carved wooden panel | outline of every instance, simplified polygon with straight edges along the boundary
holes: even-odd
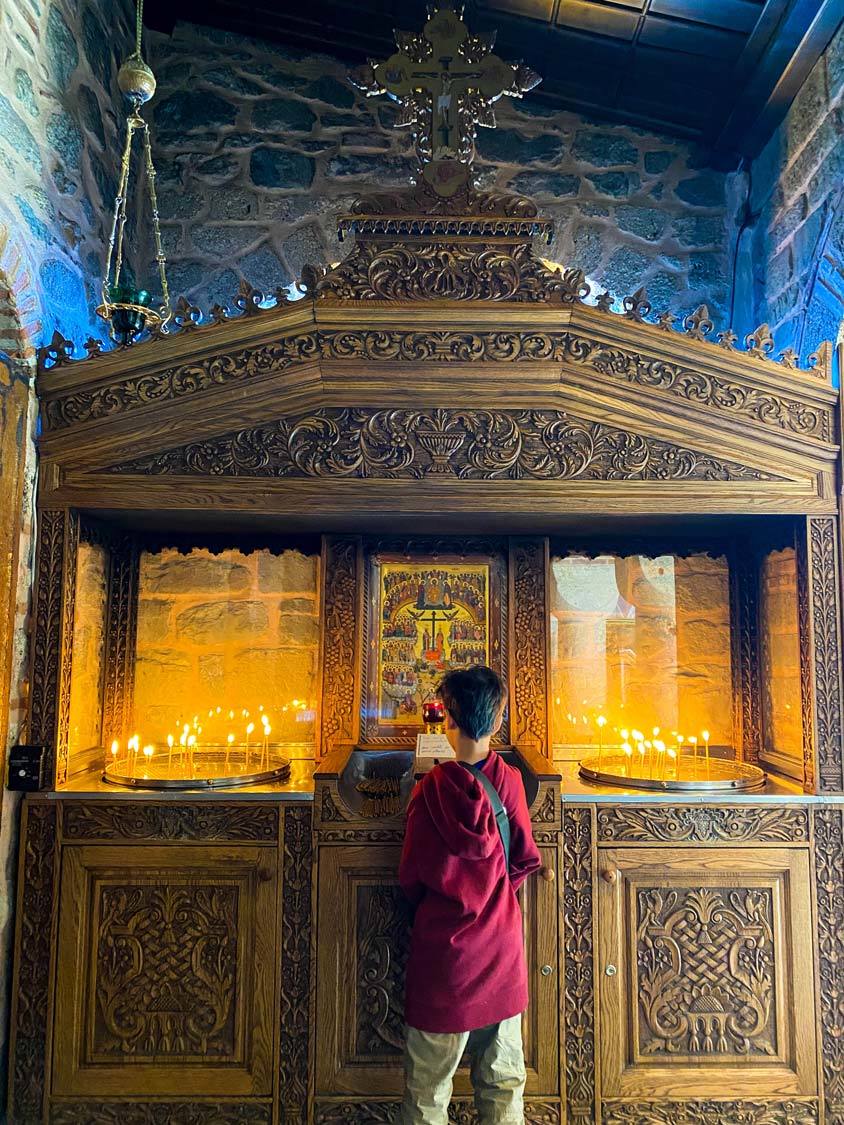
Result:
[[[549,628],[546,587],[548,562],[547,540],[543,538],[533,539],[512,538],[509,547],[509,571],[511,608],[511,737],[515,745],[528,745],[545,752],[549,744],[548,717],[548,667],[547,636]]]
[[[675,851],[630,848],[601,851],[598,895],[602,1076],[603,1096],[645,1099],[673,1096],[685,1087],[703,1098],[720,1096],[726,1090],[750,1097],[817,1095],[811,942],[811,902],[806,849],[716,848]]]
[[[739,1122],[743,1125],[816,1125],[820,1121],[818,1099],[777,1101],[756,1099],[744,1101],[731,1100],[697,1099],[693,1101],[646,1101],[635,1103],[603,1103],[601,1121],[603,1125],[725,1125]]]
[[[842,944],[844,932],[844,806],[826,806],[814,810],[815,858],[815,884],[818,924],[818,965],[822,1050],[822,1069],[827,1125],[844,1125],[844,971]]]
[[[9,1119],[21,1125],[32,1125],[42,1122],[45,1092],[48,1084],[49,1050],[48,1019],[55,908],[58,874],[57,822],[58,810],[56,804],[28,800],[24,806],[21,830],[17,915],[15,937],[15,976],[12,1000],[9,1081]]]
[[[595,1121],[596,1091],[595,985],[593,900],[594,808],[589,806],[564,806],[562,844],[563,852],[562,925],[563,983],[560,996],[564,1028],[566,1121],[572,1125],[591,1125]]]
[[[308,1075],[311,1022],[310,1000],[312,919],[311,911],[313,850],[312,823],[313,809],[309,806],[287,806],[283,814],[282,860],[281,971],[281,990],[279,1068],[279,1096],[282,1120],[297,1125],[307,1122]]]
[[[29,740],[47,746],[46,776],[50,784],[54,776],[58,786],[66,780],[68,746],[73,613],[76,583],[76,564],[79,533],[79,517],[71,511],[45,509],[40,512],[38,530],[38,550],[34,583],[33,634],[30,675],[31,680]]]
[[[757,764],[762,745],[762,703],[760,677],[761,662],[759,624],[759,563],[755,556],[744,546],[730,560],[730,588],[732,627],[732,663],[734,706],[734,745],[744,761]]]
[[[172,804],[159,801],[67,801],[63,806],[62,832],[64,840],[78,842],[111,841],[176,841],[277,843],[279,810],[277,805],[266,805],[199,802]]]
[[[430,476],[469,480],[768,480],[780,479],[775,475],[708,452],[556,410],[454,410],[439,408],[423,410],[325,407],[110,465],[104,472],[121,474],[256,478],[291,478],[424,479]]]
[[[276,908],[276,854],[272,849],[245,846],[196,848],[171,844],[165,848],[147,845],[69,846],[64,849],[56,1011],[53,1091],[57,1096],[142,1095],[176,1096],[190,1090],[226,1096],[271,1094]]]
[[[355,679],[359,638],[359,611],[358,584],[360,573],[360,543],[356,537],[326,537],[324,541],[322,570],[323,592],[323,683],[321,740],[320,749],[323,756],[344,742],[354,742],[358,735]]]
[[[408,948],[408,912],[396,880],[400,848],[374,845],[366,848],[335,846],[320,848],[318,904],[317,1020],[316,1089],[318,1097],[369,1096],[400,1096],[403,1091],[403,981]],[[523,894],[526,948],[531,974],[532,1001],[523,1026],[529,1094],[553,1096],[558,1093],[557,944],[556,885],[530,879]],[[458,1073],[455,1088],[459,1095],[471,1092],[467,1072]],[[544,848],[544,863],[556,865],[556,848]],[[540,974],[541,966],[550,966],[550,973]]]
[[[359,1101],[351,1102],[318,1100],[315,1104],[314,1125],[398,1125],[401,1120],[400,1101]],[[554,1102],[540,1102],[528,1100],[525,1104],[524,1125],[560,1125],[563,1120],[561,1104]],[[448,1115],[449,1125],[477,1125],[478,1119],[473,1106],[464,1100],[455,1099],[449,1104]]]
[[[844,792],[844,719],[842,712],[841,580],[840,575],[838,522],[835,517],[808,517],[798,539],[798,584],[801,627],[801,676],[804,707],[805,770],[804,783],[807,789],[817,788],[821,792]]]
[[[103,743],[106,747],[114,740],[123,741],[128,737],[127,728],[131,718],[134,688],[134,671],[138,599],[139,553],[136,545],[130,537],[115,538],[110,545],[110,566],[108,592],[108,623],[106,632],[105,675],[103,690]]]
[[[272,1125],[272,1104],[268,1102],[171,1102],[129,1103],[125,1101],[110,1103],[99,1101],[53,1102],[49,1119],[50,1125]]]
[[[806,807],[745,805],[729,806],[708,804],[695,806],[681,805],[656,805],[639,807],[624,805],[597,808],[598,842],[651,843],[773,843],[780,844],[809,842],[809,813]]]

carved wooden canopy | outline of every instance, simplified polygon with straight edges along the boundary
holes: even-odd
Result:
[[[541,525],[567,513],[834,513],[839,446],[838,395],[830,384],[830,348],[822,348],[809,370],[799,370],[792,352],[775,359],[765,325],[738,347],[733,332],[715,334],[705,307],[683,320],[653,312],[643,291],[625,299],[618,313],[609,294],[591,295],[583,274],[544,263],[538,242],[549,229],[529,200],[468,188],[446,199],[423,185],[406,192],[370,197],[341,223],[354,242],[347,258],[328,271],[305,270],[300,301],[278,292],[274,301],[244,285],[231,310],[215,306],[207,317],[181,300],[174,322],[147,342],[105,352],[91,340],[86,359],[72,360],[70,345],[57,336],[41,356],[41,506],[143,511],[262,513],[277,519],[359,527],[376,518],[443,519]]]

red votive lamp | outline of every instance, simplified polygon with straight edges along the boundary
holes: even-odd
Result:
[[[431,727],[439,726],[443,724],[445,717],[445,709],[443,703],[439,700],[430,700],[422,703],[422,718],[426,726]]]

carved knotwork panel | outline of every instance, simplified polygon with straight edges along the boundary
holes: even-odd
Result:
[[[326,538],[323,553],[323,677],[321,743],[321,754],[327,754],[340,743],[354,741],[357,734],[355,700],[356,694],[355,677],[358,629],[358,585],[360,545],[355,537]]]
[[[809,837],[809,815],[807,809],[797,807],[723,806],[709,805],[691,806],[677,805],[640,808],[623,805],[613,808],[599,808],[597,812],[598,841],[685,843],[727,842],[794,843],[808,842]]]
[[[110,473],[257,478],[353,478],[392,479],[455,478],[461,480],[561,480],[728,481],[781,479],[768,472],[672,442],[554,410],[382,410],[335,407],[300,414],[110,466]]]
[[[642,1056],[670,1055],[763,1057],[777,1055],[774,983],[775,965],[773,892],[768,888],[703,887],[668,889],[637,887],[637,978],[638,1053]]]
[[[309,806],[299,807],[288,806],[284,809],[283,818],[281,957],[281,1029],[279,1055],[279,1089],[284,1121],[303,1122],[307,1120],[308,1068],[310,1035],[311,917],[313,856],[312,822],[314,810]]]
[[[842,792],[844,788],[844,718],[842,714],[842,651],[840,613],[839,532],[838,521],[833,517],[808,517],[806,535],[801,547],[807,557],[803,564],[808,589],[801,590],[801,594],[808,597],[812,648],[809,654],[814,688],[815,780],[821,792]]]
[[[365,883],[356,886],[356,941],[357,951],[356,990],[356,1052],[368,1056],[401,1056],[404,1042],[403,1017],[405,972],[409,950],[409,916],[403,894],[398,886]]]
[[[822,1047],[823,1080],[828,1122],[832,1125],[844,1124],[844,1004],[844,959],[842,955],[842,935],[844,931],[844,805],[817,808],[814,812],[815,856],[815,881],[818,921],[818,962]]]
[[[510,541],[509,562],[511,589],[512,623],[511,659],[513,740],[518,745],[530,744],[543,751],[548,745],[547,697],[548,693],[546,636],[547,626],[546,583],[547,556],[545,540],[515,538]],[[552,795],[550,819],[554,816]]]
[[[703,1099],[691,1101],[682,1101],[603,1103],[601,1119],[602,1125],[725,1125],[734,1123],[744,1125],[816,1125],[820,1119],[817,1099],[776,1101],[770,1100],[726,1100]]]
[[[239,888],[235,886],[103,885],[99,892],[99,924],[97,936],[96,1001],[91,1053],[99,1059],[122,1057],[160,1059],[195,1057],[233,1058],[237,1052],[234,999],[236,976]]]
[[[401,1103],[397,1101],[366,1102],[318,1101],[315,1106],[314,1125],[398,1125],[401,1119]],[[563,1120],[560,1103],[526,1101],[524,1108],[524,1125],[559,1125]],[[456,1099],[451,1101],[448,1110],[448,1125],[477,1125],[478,1119],[475,1109],[470,1103]]]
[[[271,1125],[273,1118],[272,1103],[224,1102],[151,1102],[147,1103],[119,1101],[110,1103],[101,1101],[91,1102],[54,1103],[49,1116],[50,1125]]]
[[[594,843],[593,808],[585,806],[568,806],[563,809],[563,851],[562,930],[564,957],[564,974],[561,1001],[565,1032],[565,1054],[564,1061],[566,1108],[566,1120],[573,1125],[591,1125],[595,1120],[596,1074],[593,890],[593,847]]]

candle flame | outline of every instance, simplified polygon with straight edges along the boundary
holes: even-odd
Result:
[[[172,734],[168,734],[167,739],[168,748],[172,749],[174,744],[174,738]]]

